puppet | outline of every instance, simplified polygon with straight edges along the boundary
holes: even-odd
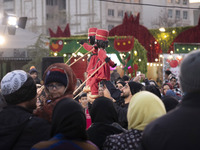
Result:
[[[98,92],[98,83],[103,80],[110,80],[110,66],[113,67],[117,66],[116,65],[106,54],[106,50],[105,49],[108,45],[108,41],[107,36],[108,38],[109,33],[107,30],[99,29],[96,31],[96,35],[95,38],[97,43],[98,51],[97,55],[98,59],[97,60],[93,66],[93,67],[88,70],[88,74],[90,75],[101,66],[101,67],[90,79],[86,88],[89,87],[89,90],[87,91],[91,91],[91,93],[89,97],[92,99],[97,99],[95,98],[99,97]],[[101,65],[105,62],[106,62],[102,67]]]

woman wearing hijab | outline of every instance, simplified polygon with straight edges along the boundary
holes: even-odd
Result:
[[[57,102],[64,98],[68,97],[71,98],[73,97],[73,93],[76,85],[77,80],[75,75],[73,71],[67,64],[63,63],[57,63],[50,65],[46,70],[44,74],[44,79],[43,77],[44,82],[45,90],[47,96],[43,106],[35,111],[35,115],[36,115],[51,122],[51,120],[52,112]]]
[[[141,91],[143,92],[136,93],[132,98],[129,104],[127,116],[128,122],[128,130],[120,134],[111,135],[107,137],[103,147],[104,150],[117,150],[122,149],[133,150],[137,149],[140,143],[142,137],[142,133],[144,129],[149,123],[167,113],[166,112],[164,105],[160,99],[154,94],[147,91]]]
[[[88,130],[87,131],[89,138],[89,139],[101,149],[106,138],[106,136],[114,134],[118,134],[124,131],[124,129],[117,123],[118,119],[117,113],[114,106],[113,101],[108,98],[104,97],[100,97],[96,99],[95,99],[90,110],[91,120],[92,118],[92,124]]]
[[[52,138],[48,141],[41,142],[33,146],[32,150],[67,150],[65,149],[74,150],[98,150],[98,148],[91,142],[87,140],[86,129],[86,118],[83,109],[80,104],[77,103],[77,102],[70,98],[64,98],[57,103],[54,109],[52,119],[52,125],[51,134]]]

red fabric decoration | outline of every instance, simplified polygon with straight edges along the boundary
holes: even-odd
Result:
[[[56,33],[53,32],[52,29],[49,28],[50,37],[70,37],[71,36],[69,26],[69,24],[67,24],[67,26],[65,28],[64,33],[58,25]]]
[[[53,30],[49,28],[49,32],[51,37],[57,37],[57,35],[52,31]]]
[[[200,39],[199,34],[200,36],[200,17],[199,20],[198,25],[182,32],[176,37],[172,43],[169,48],[168,53],[170,53],[170,51],[174,51],[174,43],[200,43]]]
[[[64,31],[63,34],[64,32],[64,37],[70,37],[71,35],[69,25],[68,23],[67,26],[66,26]]]
[[[153,36],[148,30],[147,28],[139,24],[139,13],[135,19],[132,14],[129,18],[125,12],[125,16],[123,20],[123,23],[110,30],[109,35],[110,36],[116,36],[114,35],[121,36],[134,36],[139,41],[141,45],[143,45],[146,50],[147,50],[147,54],[148,62],[155,62],[155,58],[158,58],[158,55],[162,53],[162,51],[159,44],[155,44],[156,39]]]
[[[84,72],[86,72],[87,66],[87,56],[85,56],[81,59],[85,59],[83,60],[85,61],[81,60],[78,61],[73,65],[71,67],[75,74],[77,78],[81,79],[83,82],[85,80],[84,76]],[[77,60],[80,56],[76,57],[77,58],[73,57],[70,62],[71,63]]]
[[[128,52],[133,48],[134,44],[134,37],[126,37],[128,38],[119,39],[115,38],[114,43],[114,47],[117,51],[124,52]]]
[[[57,32],[55,33],[59,36],[57,37],[64,37],[64,34],[59,26],[57,28]]]

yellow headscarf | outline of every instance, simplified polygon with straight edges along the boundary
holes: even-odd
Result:
[[[163,102],[160,100],[161,99],[154,94],[147,91],[142,91],[138,93],[137,93],[132,97],[130,102],[129,104],[127,116],[128,122],[128,129],[134,129],[141,130],[143,131],[144,129],[149,123],[163,115],[167,113],[166,112]]]

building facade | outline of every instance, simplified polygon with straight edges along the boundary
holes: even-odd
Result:
[[[0,6],[4,12],[13,13],[20,17],[24,16],[28,17],[27,25],[27,29],[33,32],[48,34],[48,27],[56,31],[57,26],[60,26],[63,30],[67,23],[71,24],[70,25],[71,34],[74,35],[87,34],[88,27],[94,27],[101,28],[109,30],[118,25],[121,24],[125,12],[126,12],[135,16],[140,12],[140,23],[149,29],[158,28],[162,26],[167,27],[184,26],[195,25],[198,12],[200,12],[196,9],[188,9],[191,5],[188,0],[125,0],[102,1],[98,0],[35,0],[1,0],[1,4]]]

